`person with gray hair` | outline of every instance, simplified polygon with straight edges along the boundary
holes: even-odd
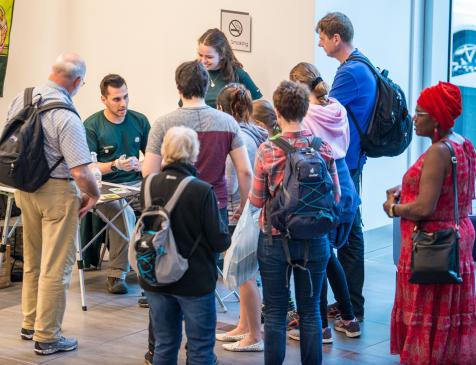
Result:
[[[182,335],[182,318],[185,322],[185,329],[187,337],[187,364],[214,364],[215,356],[213,352],[215,341],[216,313],[214,290],[216,286],[217,274],[215,255],[225,251],[231,243],[227,227],[221,219],[216,196],[212,185],[195,177],[187,185],[180,196],[173,210],[169,212],[171,225],[178,251],[183,257],[188,259],[189,267],[181,279],[174,283],[164,286],[152,287],[139,278],[139,282],[144,290],[150,306],[150,317],[155,340],[153,354],[147,359],[148,363],[177,364]],[[141,191],[141,204],[144,209],[144,186],[149,178],[152,205],[165,206],[183,179],[190,176],[196,176],[197,170],[194,165],[197,160],[199,152],[199,144],[197,132],[188,127],[177,126],[167,129],[161,145],[162,166],[160,174],[152,173],[144,179]]]
[[[22,212],[24,243],[24,268],[22,298],[23,321],[20,334],[22,339],[35,341],[34,351],[40,355],[47,355],[62,351],[70,351],[77,348],[77,339],[62,336],[61,327],[66,304],[66,296],[75,259],[77,233],[79,221],[96,203],[99,197],[99,191],[94,178],[88,167],[91,159],[83,125],[77,114],[67,109],[53,109],[42,114],[41,119],[44,136],[44,150],[46,159],[51,170],[49,180],[33,193],[16,190],[15,199]],[[74,108],[72,98],[83,84],[86,68],[84,61],[79,55],[72,53],[64,53],[58,57],[53,65],[47,83],[33,89],[33,102],[41,106],[55,102],[67,103]],[[13,119],[24,106],[24,93],[22,92],[13,101],[8,111],[7,120]]]

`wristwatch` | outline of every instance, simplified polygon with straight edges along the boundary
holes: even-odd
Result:
[[[113,162],[112,160],[111,167],[111,171],[114,172],[118,171],[118,168],[116,166],[116,160],[114,160]]]

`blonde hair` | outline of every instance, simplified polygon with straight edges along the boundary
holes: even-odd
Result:
[[[294,67],[290,72],[290,80],[295,82],[299,82],[304,84],[308,86],[313,95],[318,99],[319,103],[326,104],[328,103],[328,98],[329,86],[323,81],[319,72],[316,67],[312,64],[304,62],[301,62]]]
[[[199,142],[197,134],[195,131],[187,127],[181,126],[170,128],[165,135],[161,149],[164,165],[176,162],[181,162],[193,164],[196,163],[199,152]]]

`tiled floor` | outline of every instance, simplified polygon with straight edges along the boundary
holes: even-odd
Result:
[[[137,302],[141,290],[131,277],[129,295],[114,296],[107,293],[105,287],[105,272],[86,272],[86,281],[88,312],[81,311],[80,293],[77,274],[73,278],[63,325],[64,335],[69,336],[77,336],[79,340],[79,349],[73,352],[41,357],[34,354],[32,342],[20,340],[19,331],[21,324],[21,309],[20,305],[21,285],[16,282],[12,287],[0,290],[0,365],[42,364],[61,365],[84,365],[88,364],[117,365],[144,364],[143,358],[147,345],[147,309],[139,308]],[[391,227],[366,233],[366,279],[365,283],[366,317],[362,325],[362,336],[357,339],[350,339],[339,333],[333,332],[334,344],[323,346],[324,356],[323,363],[345,365],[375,365],[398,364],[398,356],[389,355],[389,324],[394,292],[395,270],[392,258]],[[263,353],[232,353],[222,350],[218,342],[215,350],[221,365],[252,364],[263,364]],[[229,311],[218,315],[219,329],[229,328],[238,319],[238,303],[226,301]],[[299,342],[288,340],[285,365],[300,364]],[[185,363],[183,348],[180,354],[180,364]]]

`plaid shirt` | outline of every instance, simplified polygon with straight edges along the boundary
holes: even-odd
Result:
[[[251,204],[257,207],[264,207],[267,200],[275,196],[276,192],[284,177],[285,164],[286,158],[285,152],[269,140],[261,144],[257,152],[254,167],[254,177],[249,197]],[[335,163],[330,145],[323,141],[319,151],[323,158],[328,164],[328,169],[334,184],[334,191],[336,195],[336,200],[339,200],[340,191],[339,180]],[[281,137],[296,148],[307,147],[311,144],[313,135],[308,129],[296,132],[284,132],[276,137]],[[265,213],[265,208],[260,213],[259,223],[261,230],[264,231]],[[272,235],[280,235],[280,232],[273,227],[272,231]]]

